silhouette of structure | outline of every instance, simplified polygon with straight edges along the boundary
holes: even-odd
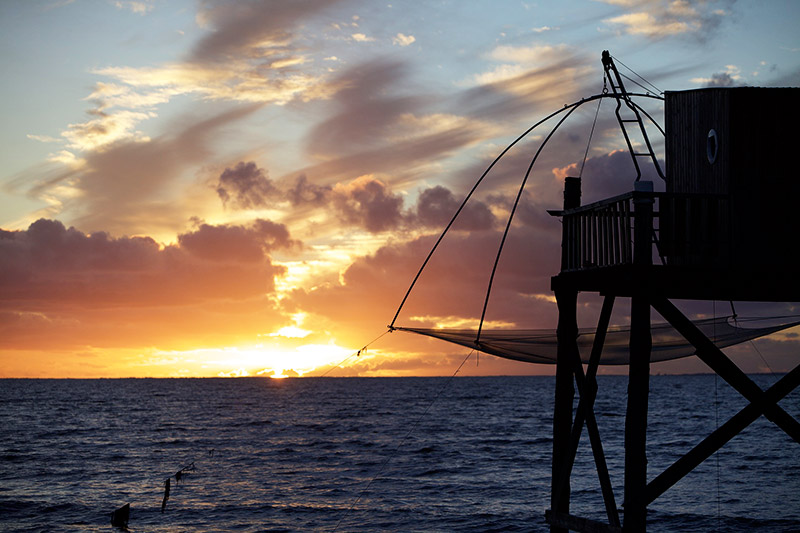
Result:
[[[800,444],[800,424],[776,403],[800,384],[800,364],[765,392],[743,373],[705,334],[672,303],[672,299],[788,302],[800,300],[800,284],[789,252],[800,227],[794,204],[800,193],[800,182],[788,173],[787,160],[800,140],[796,128],[800,123],[799,88],[714,88],[665,93],[666,174],[661,171],[637,108],[629,99],[610,54],[603,52],[603,63],[612,92],[618,93],[616,113],[637,172],[633,192],[581,206],[581,178],[566,178],[563,210],[550,212],[562,218],[562,269],[551,281],[559,312],[550,511],[545,514],[553,532],[646,531],[647,506],[761,415],[766,416]],[[698,357],[751,403],[648,483],[646,443],[651,348],[651,308],[657,310],[695,349]],[[597,391],[596,374],[616,297],[630,298],[630,353],[625,424],[624,521],[620,520],[592,407]],[[570,514],[570,478],[583,425],[588,431],[609,523],[587,520]],[[579,292],[599,293],[604,299],[587,367],[584,371],[577,342],[577,300]],[[641,181],[640,161],[650,160],[666,183],[666,192],[654,192],[652,182]],[[573,418],[575,388],[579,395],[578,407]]]
[[[790,253],[800,227],[794,204],[800,193],[800,182],[787,172],[787,160],[800,140],[796,127],[800,124],[800,88],[711,88],[665,93],[665,97],[627,92],[611,55],[603,51],[604,93],[567,105],[533,125],[508,146],[481,175],[429,253],[407,291],[389,327],[445,340],[506,358],[535,363],[556,363],[550,510],[545,513],[552,532],[645,532],[648,505],[763,414],[800,444],[800,425],[777,404],[800,384],[800,364],[764,392],[719,349],[799,324],[795,321],[756,330],[726,323],[728,318],[691,321],[671,302],[676,299],[778,302],[800,302],[800,283]],[[563,209],[549,213],[562,219],[561,271],[551,279],[559,314],[557,330],[483,330],[483,324],[496,267],[519,199],[538,155],[558,127],[579,106],[602,98],[616,101],[615,114],[630,153],[636,175],[631,192],[581,206],[581,177],[566,177]],[[394,324],[426,265],[467,202],[498,160],[537,126],[560,114],[562,118],[542,142],[523,179],[499,248],[478,330],[408,328]],[[694,354],[751,403],[648,483],[646,445],[650,363]],[[625,423],[624,522],[620,519],[593,410],[597,387],[596,375],[599,364],[627,364],[629,369]],[[592,449],[608,520],[600,522],[570,515],[570,478],[584,424]],[[665,101],[666,173],[656,156],[642,116],[659,126],[631,97],[657,98]],[[577,329],[578,292],[597,293],[605,298],[596,329]],[[630,327],[608,328],[617,297],[630,298]],[[642,165],[651,165],[665,184],[665,192],[656,192],[651,181],[642,181]],[[668,323],[651,325],[651,309],[655,309]],[[579,395],[577,411],[573,414],[576,387]],[[627,346],[619,340],[627,334]]]

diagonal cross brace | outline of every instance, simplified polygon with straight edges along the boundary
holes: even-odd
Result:
[[[619,526],[620,522],[609,474],[593,408],[597,390],[596,375],[615,298],[609,294],[605,299],[601,312],[590,357],[585,376],[579,354],[575,352],[571,354],[574,374],[579,394],[579,401],[569,440],[569,448],[559,476],[555,494],[559,495],[565,486],[571,474],[583,426],[585,421],[590,440],[606,509],[610,525]]]
[[[731,439],[738,434],[763,414],[763,408],[750,403],[717,429],[648,484],[646,490],[646,503],[651,503],[701,463],[712,455]],[[779,401],[800,385],[800,364],[784,376],[764,393],[765,401],[773,404]]]
[[[653,297],[650,304],[696,348],[696,355],[743,396],[763,413],[765,417],[772,421],[787,433],[795,442],[800,443],[800,424],[790,415],[774,402],[770,402],[761,388],[757,385],[717,347],[687,318],[665,297]]]

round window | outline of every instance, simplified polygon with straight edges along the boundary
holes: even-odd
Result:
[[[714,129],[710,129],[708,133],[707,140],[707,158],[709,163],[713,164],[716,160],[718,152],[719,145],[717,133]]]

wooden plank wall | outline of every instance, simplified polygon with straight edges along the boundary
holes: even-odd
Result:
[[[725,260],[733,267],[751,268],[773,263],[775,270],[791,268],[787,261],[787,246],[796,241],[800,230],[799,208],[800,182],[794,156],[800,145],[800,88],[711,88],[665,93],[667,192],[728,194],[730,213],[720,213],[716,218],[716,226],[700,228],[680,227],[672,235],[691,233],[719,235],[719,239],[731,243],[730,255]],[[718,150],[716,161],[710,164],[707,155],[708,133],[712,128],[717,132]]]

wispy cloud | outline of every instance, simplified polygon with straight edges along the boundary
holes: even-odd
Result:
[[[686,0],[598,0],[605,3],[618,6],[624,9],[625,13],[603,20],[607,26],[622,34],[639,35],[653,40],[678,35],[692,35],[702,40],[723,21],[730,11],[726,8],[734,2],[730,0],[706,0],[698,2],[690,2]]]
[[[356,42],[373,42],[376,40],[372,37],[370,37],[362,33],[353,33],[351,36],[352,40]]]
[[[146,14],[154,9],[155,5],[154,0],[115,0],[114,5],[119,9],[128,10],[134,13],[142,15]]]
[[[403,47],[408,46],[414,43],[417,39],[412,35],[406,35],[402,33],[398,33],[392,40],[393,44]]]
[[[213,145],[227,126],[248,116],[261,107],[258,103],[233,108],[209,117],[204,117],[183,123],[172,132],[141,142],[135,140],[119,141],[88,153],[82,158],[80,165],[48,175],[26,175],[16,184],[28,186],[30,195],[39,199],[55,195],[72,220],[86,229],[110,231],[117,234],[136,234],[153,230],[160,220],[170,225],[172,230],[180,229],[188,218],[198,214],[184,196],[179,205],[168,206],[170,194],[185,193],[178,183],[185,171],[209,159],[214,152]],[[171,222],[166,221],[163,211],[172,211]],[[183,209],[183,216],[174,216]]]
[[[70,148],[78,150],[94,150],[121,140],[142,139],[146,137],[136,129],[139,123],[156,116],[157,107],[180,95],[189,95],[205,100],[264,103],[282,105],[295,99],[307,100],[329,97],[335,90],[325,84],[326,68],[298,69],[312,61],[300,41],[306,38],[297,31],[304,21],[338,1],[327,0],[320,2],[303,1],[282,3],[243,2],[237,3],[211,1],[202,3],[196,19],[208,32],[194,46],[183,60],[142,67],[110,66],[95,68],[92,72],[109,80],[98,82],[87,99],[95,104],[86,122],[71,124],[63,134]],[[117,7],[138,12],[148,12],[154,5],[150,2],[116,2]]]

